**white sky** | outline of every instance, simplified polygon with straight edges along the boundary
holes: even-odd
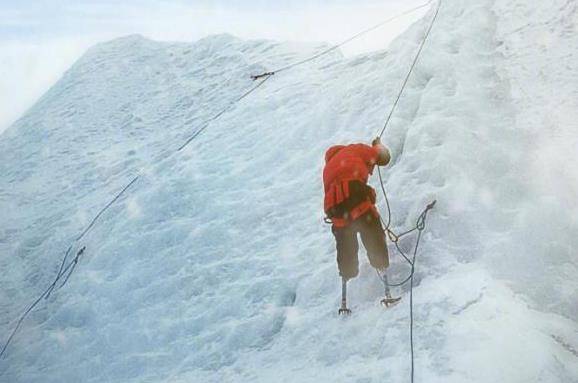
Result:
[[[242,38],[261,38],[297,41],[323,41],[337,43],[372,25],[427,1],[424,0],[293,0],[266,1],[202,0],[191,1],[177,0],[124,0],[121,5],[114,1],[58,0],[22,0],[15,2],[0,0],[0,133],[22,115],[91,45],[123,35],[138,33],[154,40],[193,41],[211,34],[226,32]],[[343,50],[348,55],[385,48],[391,40],[425,12],[424,8],[345,46]]]

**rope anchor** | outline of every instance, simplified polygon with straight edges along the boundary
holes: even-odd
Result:
[[[275,72],[264,72],[264,73],[256,75],[252,75],[250,76],[253,81],[254,81],[260,78],[268,76],[271,76],[275,74]]]

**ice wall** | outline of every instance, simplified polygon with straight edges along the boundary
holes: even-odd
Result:
[[[371,140],[380,129],[429,22],[431,12],[383,51],[346,59],[336,52],[307,65],[280,73],[217,120],[180,154],[166,158],[201,124],[254,84],[247,76],[303,58],[324,47],[237,39],[223,34],[192,43],[167,44],[132,36],[95,46],[31,110],[0,138],[0,207],[6,214],[0,223],[0,265],[11,272],[0,277],[0,330],[6,335],[23,309],[53,280],[66,247],[106,202],[136,174],[142,175],[130,193],[105,214],[84,242],[88,250],[67,285],[41,304],[27,320],[0,364],[0,380],[10,382],[351,382],[406,381],[409,375],[408,300],[387,313],[377,304],[383,287],[363,257],[360,277],[350,283],[351,316],[346,321],[336,315],[340,290],[330,229],[323,224],[321,174],[324,150],[331,144]],[[578,382],[575,286],[570,272],[577,267],[572,251],[574,221],[557,196],[560,188],[550,188],[550,203],[558,214],[547,214],[537,202],[539,179],[527,179],[535,163],[527,160],[538,137],[549,132],[541,123],[528,128],[523,112],[543,108],[540,86],[556,88],[546,76],[541,82],[515,69],[516,64],[531,66],[536,47],[507,26],[528,25],[533,34],[556,26],[550,49],[561,57],[545,61],[558,69],[557,82],[566,84],[561,100],[574,95],[571,59],[575,45],[576,9],[570,2],[534,9],[522,2],[445,0],[430,39],[383,140],[392,148],[393,160],[385,175],[397,230],[410,227],[427,201],[437,199],[418,259],[415,293],[416,382]],[[394,254],[391,279],[401,279],[408,270]],[[557,245],[533,246],[546,231]],[[515,80],[528,91],[528,97],[520,96]],[[572,132],[562,118],[555,125]],[[558,16],[568,22],[559,27]],[[567,58],[568,65],[554,64]]]

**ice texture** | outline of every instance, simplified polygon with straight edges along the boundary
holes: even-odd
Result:
[[[0,136],[0,334],[4,342],[24,310],[54,279],[65,251],[103,206],[137,174],[140,179],[107,211],[74,250],[86,245],[86,252],[66,285],[41,302],[25,321],[0,362],[1,383],[122,382],[404,382],[409,380],[408,299],[387,312],[379,305],[383,287],[360,250],[361,275],[348,285],[352,317],[337,317],[340,293],[331,229],[323,223],[321,174],[325,149],[336,143],[369,142],[380,130],[432,16],[431,10],[383,51],[347,58],[335,51],[312,62],[277,74],[215,121],[178,155],[174,151],[210,118],[255,84],[248,76],[280,67],[326,49],[327,45],[241,40],[229,35],[211,36],[193,43],[160,43],[135,35],[100,44],[89,50],[24,116]],[[392,150],[392,164],[383,170],[396,230],[410,228],[426,203],[437,198],[417,259],[414,293],[415,382],[541,382],[558,383],[578,382],[577,192],[578,8],[575,1],[444,0],[438,19],[383,140]],[[409,270],[392,247],[391,281],[403,278]],[[407,298],[407,286],[394,291]],[[415,236],[401,243],[409,249]]]

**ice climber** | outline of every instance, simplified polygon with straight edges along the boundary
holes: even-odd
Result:
[[[369,176],[373,173],[375,165],[386,166],[390,160],[390,152],[381,142],[377,137],[370,146],[365,144],[335,145],[326,150],[323,177],[325,194],[324,207],[328,222],[332,222],[332,232],[335,238],[339,273],[342,278],[342,306],[338,313],[350,313],[346,306],[346,286],[347,280],[354,278],[358,275],[358,243],[357,234],[359,233],[370,263],[378,272],[386,284],[386,294],[390,299],[385,272],[389,264],[389,259],[385,234],[376,205],[376,194],[374,189],[367,184]]]

